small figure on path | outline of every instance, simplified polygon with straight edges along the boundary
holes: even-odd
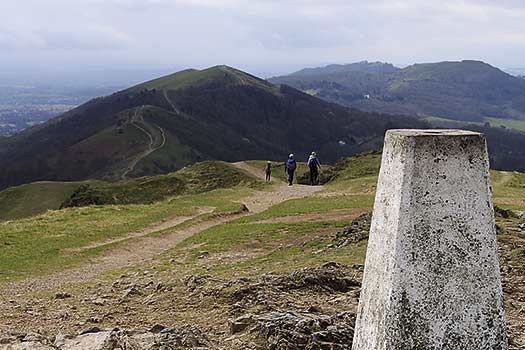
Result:
[[[290,154],[285,164],[285,172],[287,173],[287,177],[289,186],[292,186],[293,183],[294,173],[297,167],[296,162],[294,158],[294,154]]]
[[[266,177],[265,178],[266,182],[270,182],[271,181],[271,177],[272,165],[271,161],[267,161],[267,163],[265,167],[265,173]]]
[[[319,177],[319,169],[321,166],[319,159],[317,156],[316,152],[312,152],[310,156],[309,157],[307,164],[309,168],[310,180],[311,185],[317,185],[319,182],[318,175]]]

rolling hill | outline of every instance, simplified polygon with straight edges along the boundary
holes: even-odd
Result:
[[[33,127],[11,137],[0,140],[0,163],[6,165],[0,169],[0,188],[42,180],[63,181],[77,181],[91,179],[117,180],[140,176],[167,173],[199,161],[210,159],[233,161],[244,159],[282,159],[292,152],[304,157],[313,150],[318,151],[326,162],[335,161],[341,157],[380,147],[385,129],[400,127],[427,127],[426,123],[407,117],[393,117],[351,109],[327,102],[287,86],[278,87],[264,80],[227,66],[217,66],[202,70],[186,70],[141,84],[105,97],[95,99],[44,124]]]
[[[0,222],[8,220],[15,220],[44,213],[49,210],[96,205],[112,205],[151,204],[173,196],[191,195],[203,193],[218,189],[227,189],[241,185],[249,187],[256,187],[255,178],[247,174],[228,163],[217,161],[203,161],[171,173],[153,176],[147,176],[113,182],[94,180],[79,182],[57,182],[49,181],[37,182],[11,187],[0,191]]]
[[[28,129],[11,137],[0,139],[0,163],[5,165],[0,169],[0,189],[37,181],[82,181],[93,179],[116,181],[143,176],[169,173],[194,163],[206,160],[237,161],[247,159],[283,159],[293,151],[303,161],[312,150],[318,151],[324,163],[334,162],[342,157],[381,148],[384,131],[391,128],[427,128],[430,124],[412,117],[366,112],[332,103],[284,84],[279,86],[228,66],[216,66],[202,70],[190,69],[166,76],[93,100],[43,124]],[[485,132],[488,139],[492,165],[496,169],[525,170],[525,139],[522,134],[508,132],[500,128],[491,128],[484,125],[470,125],[469,128]],[[359,63],[350,70],[357,74],[372,74],[383,77],[402,72],[392,66],[379,63]],[[331,70],[335,76],[343,76],[341,70],[351,69],[345,66],[332,66]],[[319,70],[306,70],[298,75],[318,76]],[[404,70],[406,76],[426,76],[415,68],[416,72]],[[493,91],[495,100],[504,94]],[[401,86],[398,90],[409,89]]]
[[[345,65],[332,65],[322,68],[305,69],[289,75],[270,79],[272,83],[289,85],[308,92],[326,100],[347,106],[369,111],[410,115],[424,117],[432,116],[464,121],[484,122],[486,117],[525,120],[525,80],[508,74],[488,64],[478,61],[465,60],[460,62],[447,62],[416,64],[400,69],[389,64],[377,62],[363,62]]]

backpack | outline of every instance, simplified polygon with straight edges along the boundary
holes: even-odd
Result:
[[[293,159],[288,159],[286,163],[286,168],[289,170],[295,170],[296,168],[296,161]]]

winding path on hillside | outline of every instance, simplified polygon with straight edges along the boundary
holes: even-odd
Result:
[[[146,134],[150,141],[148,147],[145,151],[139,153],[130,163],[127,168],[124,172],[121,177],[123,180],[127,179],[129,173],[131,173],[139,162],[152,153],[161,148],[165,146],[166,140],[165,133],[163,129],[158,126],[152,125],[152,127],[158,127],[159,131],[160,131],[161,139],[158,145],[154,145],[157,143],[154,136],[147,130],[138,124],[140,122],[146,124],[142,116],[142,113],[138,113],[143,111],[144,106],[143,106],[136,110],[130,124],[142,132]]]
[[[168,90],[164,89],[163,91],[163,95],[166,100],[174,112],[178,114],[181,114],[180,111],[175,105],[169,97],[168,94]]]
[[[65,270],[38,277],[34,277],[0,286],[0,298],[8,298],[14,295],[20,295],[43,291],[59,290],[63,287],[76,283],[88,282],[108,271],[147,263],[161,254],[171,249],[187,238],[206,229],[246,216],[261,212],[277,204],[290,199],[308,197],[323,189],[323,186],[289,185],[275,178],[274,187],[271,191],[256,191],[249,196],[240,200],[250,211],[241,211],[226,215],[212,216],[201,221],[197,221],[182,228],[177,228],[177,225],[196,218],[199,213],[209,213],[212,208],[196,208],[196,215],[185,217],[175,217],[138,232],[132,232],[122,237],[127,241],[121,243],[98,256],[82,263],[82,265]],[[233,163],[235,167],[264,180],[262,171],[251,166],[244,162]],[[162,234],[156,235],[154,234],[163,230]],[[107,244],[116,242],[103,242]]]

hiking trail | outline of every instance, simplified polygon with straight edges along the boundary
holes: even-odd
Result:
[[[144,151],[139,153],[130,163],[127,168],[124,172],[121,177],[124,180],[128,178],[128,174],[133,171],[138,163],[143,159],[152,153],[161,148],[165,145],[166,141],[165,132],[161,127],[154,125],[151,127],[158,127],[160,134],[160,140],[147,130],[143,127],[138,124],[141,123],[145,125],[149,125],[144,121],[142,114],[138,113],[143,110],[144,106],[141,107],[136,109],[134,114],[131,120],[130,124],[142,132],[146,134],[149,139],[149,143],[148,148]]]
[[[91,281],[106,272],[121,268],[129,267],[146,263],[161,254],[173,248],[179,243],[197,233],[215,226],[246,216],[258,213],[284,201],[291,199],[308,197],[323,189],[323,186],[317,186],[297,185],[289,186],[282,181],[274,179],[274,188],[270,191],[257,191],[239,201],[248,208],[248,212],[241,211],[224,215],[212,216],[188,225],[182,228],[176,228],[180,224],[198,218],[200,215],[210,213],[214,207],[196,208],[196,215],[174,217],[138,231],[127,234],[118,239],[104,242],[97,242],[87,246],[81,247],[76,251],[80,251],[113,243],[120,243],[114,247],[108,249],[99,255],[67,269],[42,276],[33,277],[0,285],[0,298],[8,298],[13,295],[20,295],[43,291],[56,290],[71,284]],[[244,162],[239,162],[232,165],[264,180],[264,173]],[[153,234],[163,230],[162,234]]]
[[[169,97],[168,94],[168,92],[165,88],[163,91],[163,95],[166,100],[174,112],[178,114],[181,114],[180,110],[178,109]]]

